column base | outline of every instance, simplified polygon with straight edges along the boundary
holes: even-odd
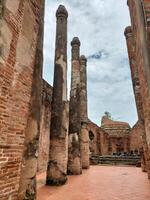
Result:
[[[66,170],[62,171],[63,165],[62,163],[62,166],[59,166],[56,161],[51,161],[53,160],[49,161],[48,167],[47,170],[46,185],[58,186],[63,185],[67,182],[67,177]]]
[[[59,186],[64,185],[67,181],[67,177],[62,180],[52,179],[47,179],[46,181],[46,185],[55,186]]]
[[[82,169],[89,169],[91,167],[89,166],[82,166]]]
[[[82,174],[81,158],[80,151],[80,144],[79,135],[76,133],[71,133],[73,134],[69,134],[69,142],[68,155],[68,159],[67,174],[70,175],[78,175]]]
[[[78,171],[73,171],[68,169],[67,171],[67,175],[81,175],[82,174],[82,170]]]

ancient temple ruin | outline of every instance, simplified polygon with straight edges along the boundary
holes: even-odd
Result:
[[[47,177],[46,184],[58,185],[66,183],[67,177],[67,173],[68,147],[68,112],[67,89],[67,21],[68,13],[64,6],[60,5],[56,13],[57,20],[56,37],[55,63],[54,75],[53,94],[52,99],[51,116],[50,139],[49,159],[47,171]]]
[[[67,23],[70,14],[63,4],[59,6],[56,12],[56,37],[55,50],[54,81],[52,86],[42,79],[43,61],[44,10],[45,4],[45,0],[32,0],[28,1],[22,0],[0,0],[0,109],[0,200],[20,200],[27,199],[31,200],[36,199],[37,194],[36,179],[37,172],[46,172],[46,185],[62,185],[66,183],[68,175],[77,175],[82,174],[83,170],[90,168],[90,157],[95,156],[114,156],[112,154],[137,152],[141,157],[141,164],[142,170],[146,172],[150,179],[150,69],[150,55],[149,57],[150,33],[150,0],[128,0],[128,4],[131,18],[131,25],[125,29],[125,35],[126,39],[134,93],[138,115],[138,121],[132,128],[125,122],[118,122],[103,116],[101,125],[97,125],[90,120],[88,116],[87,100],[87,74],[88,60],[85,55],[80,54],[80,45],[85,45],[75,36],[71,42],[72,54],[71,66],[72,65],[70,100],[67,97]]]

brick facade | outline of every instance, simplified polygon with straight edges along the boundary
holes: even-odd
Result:
[[[114,121],[110,119],[106,116],[105,116],[103,117],[102,118],[101,127],[108,135],[108,152],[110,155],[114,153],[118,153],[129,152],[130,150],[129,144],[130,140],[130,131],[131,129],[128,123],[122,122]]]
[[[131,130],[130,137],[130,151],[136,152],[136,151],[140,153],[140,149],[142,148],[142,137],[143,127],[141,123],[140,122],[139,120],[133,127]]]
[[[107,133],[100,127],[91,121],[89,120],[87,124],[88,133],[89,137],[89,142],[90,154],[93,155],[107,155],[109,154],[108,149],[108,141],[109,141],[108,137],[109,137],[108,133]]]
[[[100,133],[99,129],[100,129],[96,124],[90,121],[88,123],[88,127],[87,125],[88,129],[89,139],[90,153],[94,155],[100,155],[101,151],[100,153]]]
[[[21,166],[23,148],[24,144],[25,132],[29,111],[33,79],[33,74],[35,65],[34,63],[36,50],[37,40],[39,25],[39,21],[40,7],[41,1],[33,1],[35,0],[28,1],[20,0],[12,1],[0,1],[0,6],[1,10],[0,15],[1,19],[0,20],[1,25],[0,30],[0,87],[0,128],[1,132],[0,143],[0,191],[0,200],[13,199],[17,199],[19,185],[19,181]]]
[[[131,129],[130,127],[127,123],[123,122],[119,122],[110,120],[111,119],[104,120],[105,117],[103,117],[102,122],[102,126],[100,127],[94,123],[92,121],[88,120],[87,127],[89,136],[90,154],[93,155],[111,155],[114,153],[121,153],[125,152],[129,153],[134,152],[138,154],[141,153],[142,148],[143,144],[142,141],[143,129],[143,125],[139,120]]]

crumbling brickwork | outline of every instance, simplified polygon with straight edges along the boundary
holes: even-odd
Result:
[[[150,179],[150,71],[150,58],[149,54],[150,44],[150,0],[128,0],[131,17],[132,26],[127,28],[125,32],[127,42],[133,87],[135,96],[139,120],[131,130],[128,123],[114,121],[105,117],[102,120],[102,126],[100,127],[88,120],[87,107],[87,60],[85,56],[80,56],[79,48],[80,43],[77,37],[72,42],[72,65],[74,69],[71,75],[75,77],[72,81],[70,108],[71,126],[69,127],[67,92],[67,23],[68,13],[64,6],[60,5],[56,13],[57,20],[56,41],[54,82],[53,89],[46,81],[42,81],[43,51],[44,15],[44,0],[0,0],[0,132],[0,200],[21,200],[26,199],[31,200],[36,199],[36,177],[37,169],[40,171],[47,171],[47,178],[46,183],[49,185],[59,185],[64,184],[67,180],[68,148],[68,128],[70,129],[71,141],[75,146],[72,145],[70,149],[71,161],[73,163],[72,174],[81,174],[82,168],[86,169],[90,167],[89,158],[90,153],[94,155],[105,155],[133,151],[142,151],[142,169],[147,172]]]
[[[80,42],[78,37],[74,37],[71,43],[72,49],[72,60],[71,79],[71,89],[70,93],[69,112],[69,134],[68,157],[68,168],[67,170],[68,174],[75,174],[77,175],[82,173],[81,159],[80,148],[80,132],[81,128],[80,111],[80,95],[79,91],[80,81],[80,63],[79,59],[80,55]]]
[[[50,85],[43,79],[42,90],[42,98],[41,115],[40,130],[39,145],[38,162],[38,171],[46,171],[47,167],[48,160],[49,156],[49,151],[50,139],[49,141],[50,135],[50,128],[51,114],[51,110],[52,92],[52,86]]]
[[[122,122],[114,121],[110,119],[106,116],[103,116],[102,118],[101,127],[107,134],[108,132],[108,151],[110,155],[114,153],[118,153],[129,152],[130,148],[129,144],[130,138],[130,129],[131,129],[128,123]]]
[[[47,171],[47,176],[46,185],[59,185],[64,184],[67,180],[67,173],[68,151],[68,123],[69,119],[67,95],[67,24],[68,12],[64,6],[60,5],[57,10],[56,15],[57,20],[56,37],[55,63],[54,72],[54,77],[53,90],[51,114],[50,143],[49,159]]]
[[[80,58],[80,103],[79,101],[80,106],[80,110],[81,128],[81,139],[80,146],[81,150],[82,168],[84,169],[89,168],[89,141],[88,124],[88,120],[87,103],[87,58],[83,55],[81,55]]]
[[[132,29],[133,34],[134,38],[135,50],[135,58],[136,60],[139,79],[140,88],[140,92],[142,99],[142,105],[143,109],[144,121],[145,132],[143,135],[143,146],[147,162],[147,166],[148,176],[150,179],[150,125],[149,127],[150,121],[150,60],[149,53],[150,37],[149,39],[150,27],[149,21],[150,1],[148,0],[141,0],[143,1],[137,0],[128,0],[128,4],[130,12]]]
[[[0,199],[4,200],[7,199],[17,199],[18,194],[20,174],[22,157],[23,147],[24,147],[25,131],[27,124],[27,120],[29,115],[29,111],[31,99],[33,83],[33,75],[35,67],[35,56],[36,52],[39,29],[40,14],[41,4],[44,1],[38,1],[33,0],[29,1],[19,0],[14,1],[9,0],[5,1],[0,1],[0,9],[3,11],[0,14],[1,19],[0,20],[1,25],[0,30],[1,34],[0,35],[0,128],[1,132],[0,143],[0,191]]]
[[[87,125],[88,129],[89,139],[89,144],[90,154],[96,155],[100,155],[101,154],[100,150],[101,152],[100,147],[100,127],[97,126],[97,125],[90,121],[88,121],[88,127]]]
[[[109,134],[106,132],[101,128],[100,135],[100,150],[101,154],[99,155],[109,155]]]
[[[140,153],[140,149],[142,148],[142,138],[143,126],[139,120],[133,127],[131,130],[130,135],[130,151],[136,152],[136,151]]]
[[[142,143],[143,128],[143,124],[139,120],[131,129],[128,124],[124,122],[119,122],[108,119],[107,120],[105,116],[102,119],[102,126],[100,127],[92,122],[92,121],[88,120],[87,126],[89,135],[89,141],[90,155],[103,155],[101,156],[107,155],[111,155],[114,153],[125,153],[123,152],[129,153],[134,152],[137,154],[141,153]]]
[[[137,110],[138,116],[139,122],[138,120],[137,126],[136,124],[134,128],[133,126],[133,131],[130,133],[134,135],[135,130],[139,131],[138,132],[138,134],[136,136],[138,137],[137,140],[141,134],[141,143],[143,137],[143,147],[146,142],[146,141],[144,137],[145,133],[144,120],[144,115],[143,111],[142,98],[140,90],[139,74],[136,59],[136,51],[134,37],[134,36],[131,25],[125,28],[125,34],[127,45],[129,59],[131,74],[133,88]],[[146,148],[141,147],[143,148],[139,149],[142,156],[142,162],[141,160],[142,165],[142,169],[145,163],[146,165],[145,158],[146,153],[147,155]],[[134,142],[134,136],[133,138],[131,134],[131,139],[130,143],[132,144],[136,144]],[[132,147],[133,149],[133,145],[129,145]],[[145,169],[146,167],[146,166],[144,167]],[[140,135],[139,134],[140,132]]]

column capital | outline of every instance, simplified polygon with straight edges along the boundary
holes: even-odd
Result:
[[[86,65],[87,61],[87,58],[83,55],[80,56],[80,61],[81,63],[85,63]]]
[[[62,17],[66,18],[67,19],[68,18],[68,14],[67,10],[64,5],[59,5],[59,6],[56,12],[56,16],[57,18]]]
[[[133,35],[132,27],[131,26],[127,26],[125,29],[124,34],[127,39],[130,37],[134,36]]]
[[[74,37],[71,42],[71,46],[78,45],[79,47],[81,43],[80,42],[80,41],[78,37]]]

